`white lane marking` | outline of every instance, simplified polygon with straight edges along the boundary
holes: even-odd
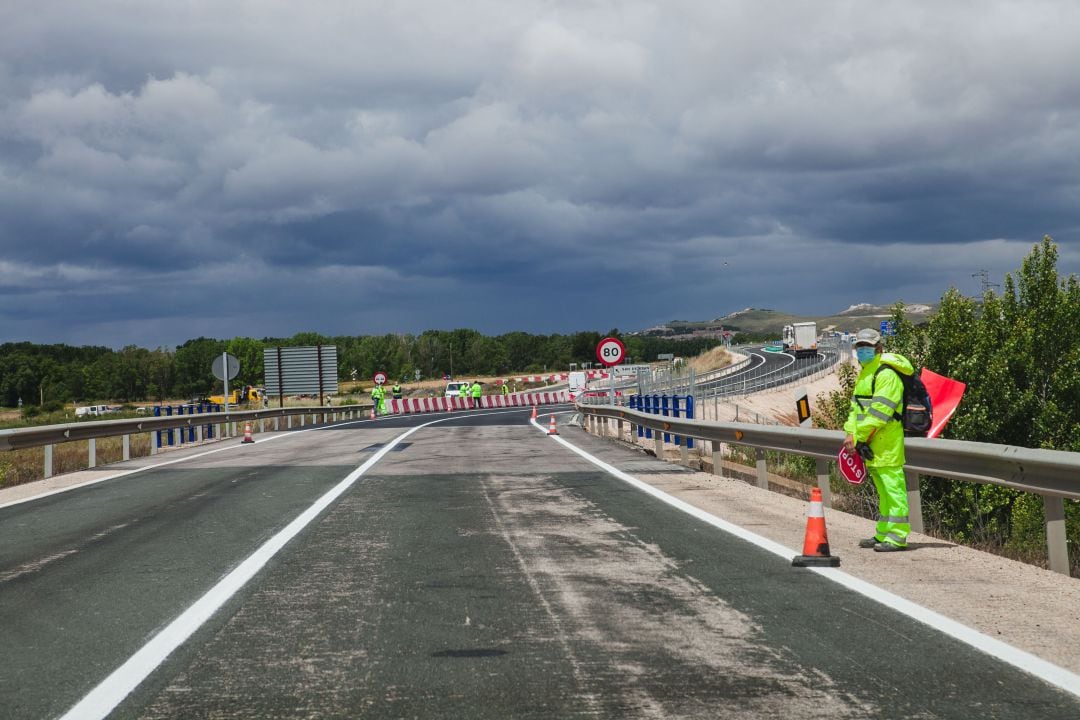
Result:
[[[911,618],[1080,698],[1080,676],[1070,671],[980,632],[938,613],[835,568],[806,568],[851,590]],[[677,509],[789,561],[800,554],[778,543],[726,521],[635,478],[579,448],[557,435],[550,435],[552,439],[615,477]],[[534,420],[532,425],[546,434],[547,430]]]
[[[396,437],[350,474],[266,542],[106,678],[63,716],[62,720],[105,718],[177,648],[182,644],[253,577],[282,548],[400,442],[420,429],[446,420],[442,419],[416,426]]]
[[[99,720],[106,717],[173,652],[207,621],[226,602],[249,582],[271,558],[398,444],[420,429],[463,416],[459,413],[413,427],[392,440],[259,548],[167,626],[62,716],[60,720]],[[507,412],[472,413],[469,417],[503,414]],[[351,421],[347,424],[364,421]]]

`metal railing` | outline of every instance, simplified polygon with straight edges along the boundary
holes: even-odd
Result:
[[[822,342],[818,354],[813,357],[796,358],[789,364],[778,367],[770,367],[763,364],[754,366],[749,355],[743,354],[744,348],[731,348],[732,354],[741,356],[739,361],[719,371],[699,375],[691,368],[682,369],[674,368],[665,373],[655,374],[650,378],[639,378],[636,384],[639,394],[692,394],[703,402],[709,398],[750,394],[790,384],[800,380],[809,380],[834,371],[835,366],[851,354],[849,344],[831,338]]]
[[[218,437],[223,438],[230,434],[224,431],[232,425],[232,436],[236,435],[235,423],[259,421],[260,431],[264,431],[266,421],[273,420],[275,430],[280,429],[281,420],[285,419],[286,429],[291,429],[294,418],[298,418],[301,426],[305,424],[307,416],[311,416],[313,424],[323,423],[352,418],[371,407],[355,405],[334,407],[267,408],[249,411],[238,411],[81,422],[35,427],[0,430],[0,451],[14,450],[37,447],[45,447],[44,478],[53,476],[53,448],[56,444],[84,440],[88,441],[88,468],[96,468],[96,439],[122,436],[122,460],[130,460],[130,438],[133,434],[192,429],[198,433],[201,443],[203,428],[211,424],[218,427]],[[156,454],[156,447],[151,437],[151,454]]]
[[[1049,569],[1069,575],[1069,561],[1065,522],[1065,500],[1080,501],[1080,453],[943,439],[907,438],[905,444],[907,486],[912,530],[923,532],[919,476],[923,474],[970,482],[1002,486],[1043,496]],[[757,485],[768,488],[764,457],[766,450],[812,457],[817,460],[816,475],[826,504],[831,505],[829,462],[835,461],[845,434],[841,431],[766,426],[742,423],[726,423],[659,417],[617,406],[579,404],[578,409],[595,424],[613,418],[618,424],[621,437],[622,422],[629,422],[632,437],[638,425],[652,430],[658,457],[663,457],[662,432],[712,442],[714,474],[720,467],[720,444],[725,443],[755,448],[757,452]]]

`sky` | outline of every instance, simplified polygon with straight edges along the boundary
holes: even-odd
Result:
[[[0,14],[0,340],[171,348],[193,337],[287,337],[299,332],[359,335],[474,327],[485,334],[636,330],[674,319],[708,320],[751,306],[807,315],[836,313],[855,303],[936,302],[949,286],[977,296],[982,269],[998,284],[1047,233],[1059,244],[1061,272],[1080,269],[1080,4],[1071,0],[885,1],[713,0],[219,1],[3,0]]]

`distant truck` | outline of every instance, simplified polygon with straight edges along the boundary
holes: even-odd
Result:
[[[815,322],[800,322],[785,326],[783,330],[783,342],[784,350],[791,352],[797,357],[815,356],[817,352],[817,328]]]
[[[568,375],[568,386],[570,397],[572,400],[585,391],[587,384],[587,374],[582,371],[571,371]]]
[[[255,387],[249,385],[242,389],[238,388],[230,392],[228,400],[228,405],[254,404],[261,406],[264,404],[264,389]],[[211,395],[207,399],[208,403],[219,405],[225,405],[225,395]]]

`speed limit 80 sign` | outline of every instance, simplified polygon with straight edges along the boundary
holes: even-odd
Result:
[[[624,360],[626,352],[624,344],[618,339],[611,336],[600,341],[597,347],[597,357],[602,364],[609,367],[620,364]]]

